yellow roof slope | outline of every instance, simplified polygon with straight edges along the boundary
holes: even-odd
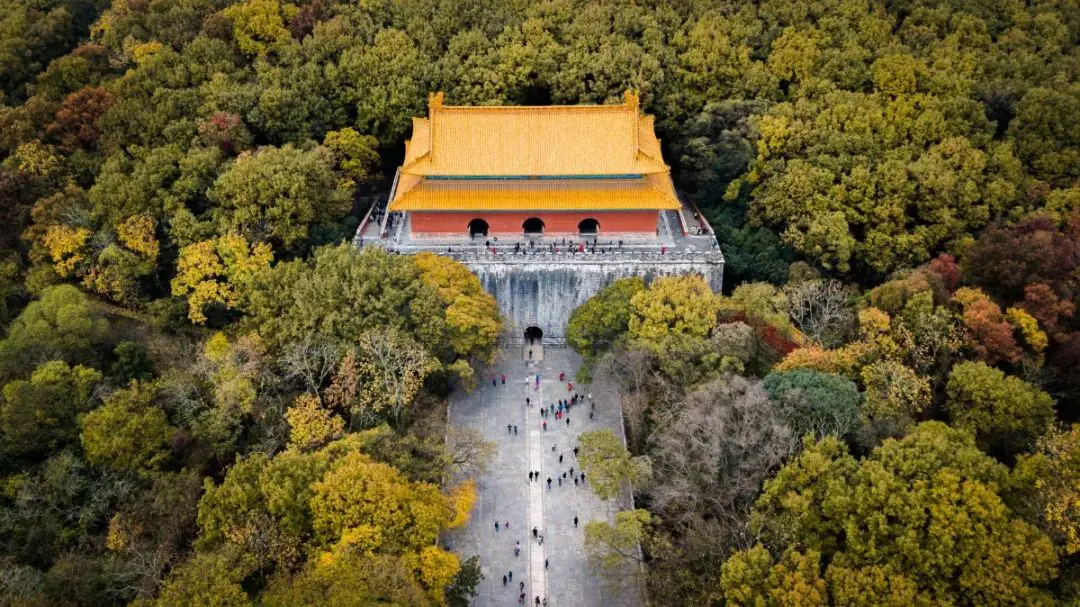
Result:
[[[427,176],[531,176],[647,174],[669,171],[662,160],[651,117],[640,117],[637,95],[629,92],[623,105],[527,106],[443,106],[441,93],[432,95],[429,104],[429,119],[414,119],[412,139],[406,144],[406,159],[401,171],[405,174]]]
[[[505,181],[477,180],[429,180],[421,182],[399,195],[389,208],[390,212],[409,211],[445,211],[590,210],[645,210],[676,209],[680,207],[667,174],[635,179],[509,180]]]

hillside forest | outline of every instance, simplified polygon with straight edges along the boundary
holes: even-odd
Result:
[[[494,301],[461,265],[433,255],[399,256],[347,244],[371,201],[385,195],[411,125],[435,90],[453,104],[615,104],[632,88],[655,121],[677,188],[711,219],[726,259],[724,293],[715,294],[694,277],[617,281],[576,311],[567,332],[593,379],[615,382],[622,395],[628,447],[599,433],[582,441],[596,492],[632,480],[638,509],[586,528],[586,549],[599,576],[633,567],[655,605],[1043,605],[1080,602],[1080,312],[1080,4],[1075,0],[541,0],[0,0],[0,605],[466,605],[481,573],[476,559],[444,550],[439,535],[466,523],[491,446],[474,433],[446,428],[446,395],[469,386],[494,354],[502,323]]]

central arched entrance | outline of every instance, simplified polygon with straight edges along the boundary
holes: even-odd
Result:
[[[525,235],[539,235],[543,233],[545,225],[543,221],[539,218],[533,217],[525,220],[522,226]]]
[[[579,234],[583,236],[594,236],[599,233],[600,225],[596,219],[592,218],[585,218],[578,225]]]
[[[525,329],[524,334],[525,340],[524,342],[523,355],[524,360],[532,362],[543,360],[543,345],[542,341],[543,333],[542,329],[536,326],[530,326]]]
[[[468,227],[469,237],[481,236],[488,236],[489,224],[484,219],[476,218],[469,222]]]

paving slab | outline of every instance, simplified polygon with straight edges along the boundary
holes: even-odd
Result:
[[[572,450],[580,433],[607,427],[622,437],[621,414],[617,395],[613,391],[581,384],[568,388],[582,361],[571,349],[544,347],[542,359],[524,360],[520,346],[500,350],[496,362],[481,374],[480,387],[472,393],[456,392],[450,398],[450,424],[479,429],[498,449],[486,473],[477,478],[478,497],[469,525],[448,534],[446,540],[463,559],[478,554],[483,577],[472,605],[516,605],[524,581],[527,605],[535,605],[535,598],[546,599],[548,607],[570,607],[599,605],[637,607],[643,604],[637,588],[629,581],[619,589],[606,586],[588,567],[584,550],[584,526],[591,520],[613,521],[618,510],[630,508],[629,494],[610,501],[600,500],[585,483],[574,484],[569,470],[580,476],[581,471]],[[570,397],[576,391],[584,400],[569,412],[570,424],[548,417],[545,431],[539,408]],[[591,391],[596,407],[591,420],[587,396]],[[508,380],[493,387],[490,380],[505,374]],[[539,471],[541,480],[529,482],[529,471]],[[515,543],[521,542],[520,556],[514,556]],[[553,485],[548,489],[546,479],[550,477]]]

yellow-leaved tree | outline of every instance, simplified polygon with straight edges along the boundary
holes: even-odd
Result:
[[[263,243],[250,243],[243,236],[227,235],[216,239],[198,242],[181,248],[176,274],[171,283],[172,294],[176,296],[186,296],[188,300],[189,318],[193,323],[202,324],[206,322],[205,308],[214,303],[230,310],[236,307],[244,290],[256,272],[269,266],[273,257],[270,245]]]
[[[631,313],[629,328],[631,335],[636,338],[657,342],[670,335],[684,335],[706,338],[717,323],[719,300],[701,276],[693,275],[657,278],[647,290],[636,293],[631,299]]]
[[[479,279],[463,265],[443,256],[424,252],[413,256],[413,263],[420,271],[421,280],[434,289],[446,307],[446,320],[449,333],[448,339],[458,356],[474,358],[490,364],[495,352],[495,342],[503,326],[497,304],[492,296],[484,291]]]

